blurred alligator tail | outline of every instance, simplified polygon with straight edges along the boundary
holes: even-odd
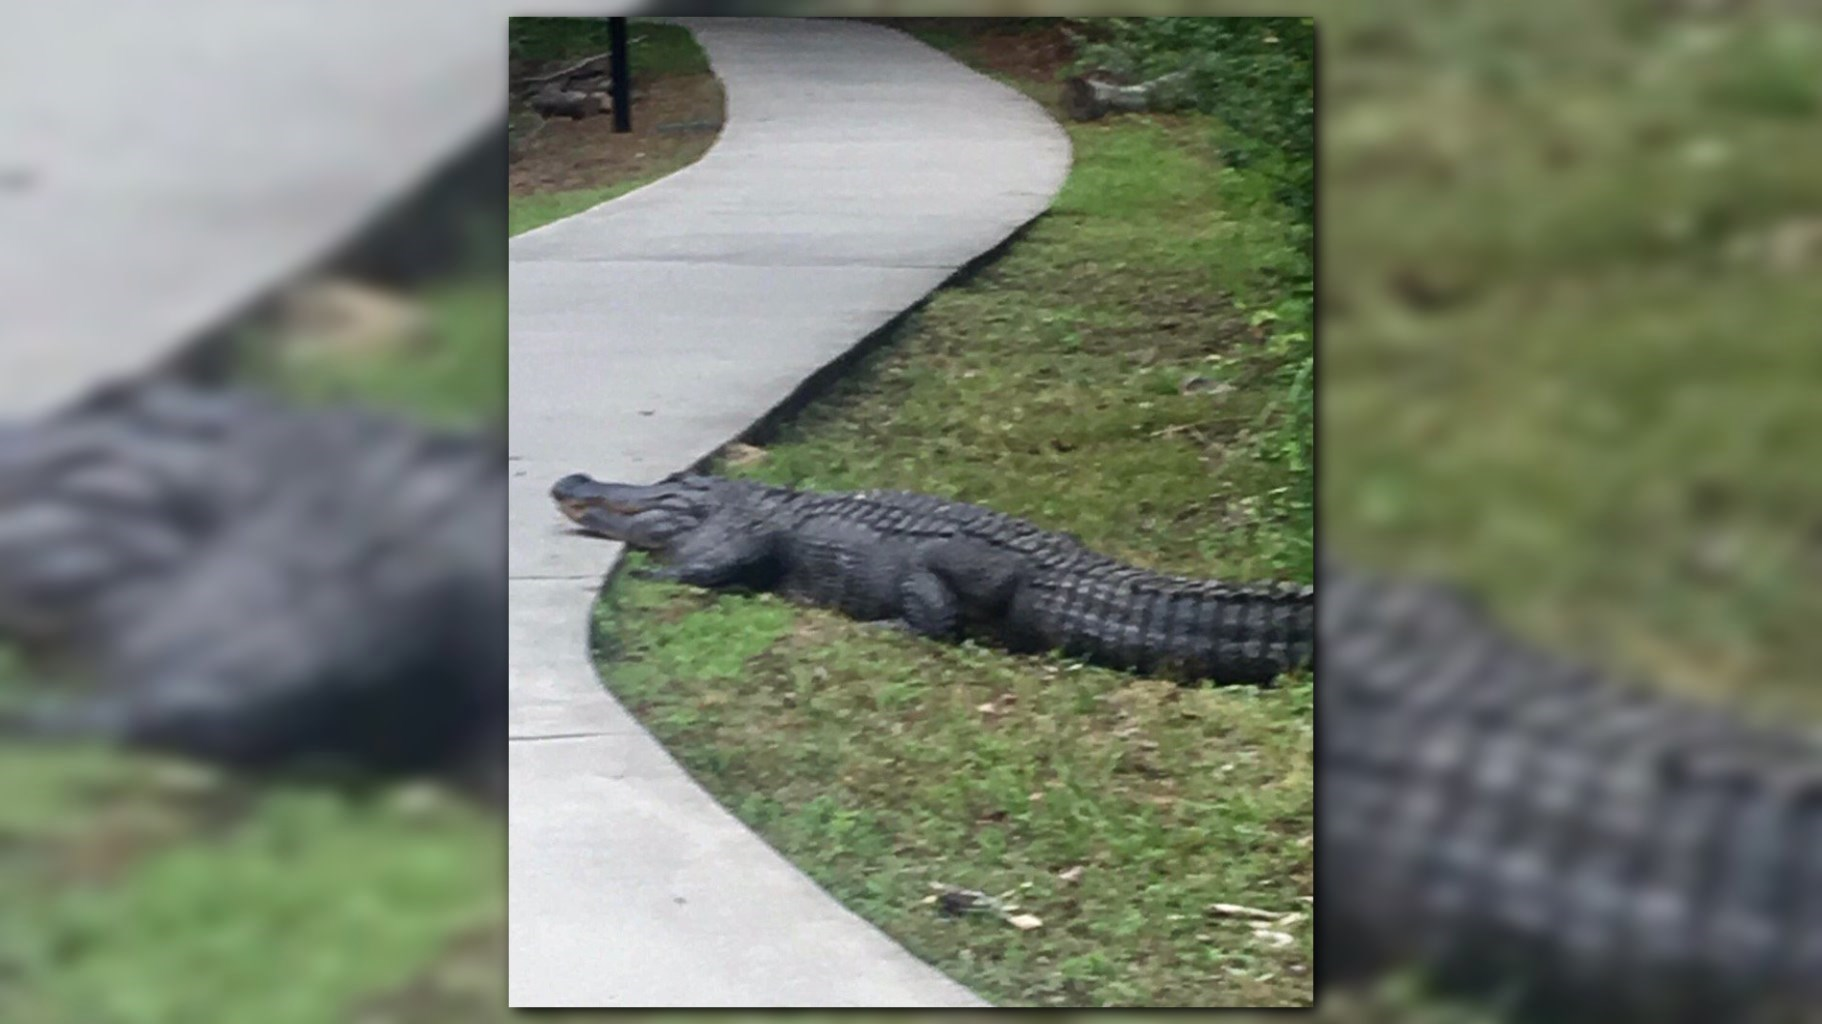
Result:
[[[1325,981],[1391,965],[1418,963],[1443,987],[1499,996],[1551,1019],[1654,1021],[1822,1020],[1822,747],[1795,735],[1751,727],[1718,712],[1698,709],[1532,649],[1499,629],[1468,598],[1437,587],[1375,579],[1325,565],[1318,697],[1320,950]]]

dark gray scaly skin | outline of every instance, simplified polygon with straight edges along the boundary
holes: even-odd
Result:
[[[861,619],[898,621],[922,636],[951,641],[973,628],[1019,651],[1057,650],[1111,667],[1184,679],[1261,684],[1308,663],[1314,643],[1314,589],[1275,584],[1241,585],[1168,575],[1119,562],[1087,548],[1076,539],[982,507],[919,494],[888,491],[820,493],[698,474],[678,474],[651,486],[606,484],[576,473],[555,484],[552,497],[577,524],[592,532],[658,553],[669,564],[653,575],[706,587],[768,589]]]
[[[1324,566],[1318,744],[1320,936],[1325,980],[1393,964],[1419,962],[1450,987],[1509,995],[1547,1019],[1654,1021],[1822,1020],[1822,745],[1684,703],[1538,651],[1503,632],[1467,599],[1438,587],[1380,580]]]
[[[44,422],[0,428],[0,631],[93,677],[92,692],[59,693],[0,711],[0,730],[15,737],[108,741],[245,767],[281,766],[302,759],[343,760],[374,768],[423,769],[483,738],[504,717],[505,463],[498,446],[478,436],[425,431],[400,420],[347,409],[296,409],[262,397],[150,383],[127,387]]]

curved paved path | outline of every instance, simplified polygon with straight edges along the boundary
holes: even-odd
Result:
[[[585,653],[591,603],[619,547],[565,532],[545,493],[553,480],[575,469],[614,479],[651,480],[689,464],[743,431],[811,375],[1047,207],[1069,167],[1068,137],[1030,100],[896,31],[847,21],[705,19],[690,22],[727,90],[728,121],[718,142],[697,164],[623,198],[518,237],[511,243],[511,494],[510,995],[512,1006],[972,1006],[976,999],[841,907],[717,805],[601,687]]]

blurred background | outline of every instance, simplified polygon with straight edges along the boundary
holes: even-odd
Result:
[[[9,28],[7,78],[44,65],[18,51],[73,49],[106,60],[116,46],[140,46],[69,90],[42,78],[0,102],[0,136],[25,142],[0,159],[0,267],[16,260],[58,272],[2,331],[0,521],[7,597],[35,553],[18,542],[44,504],[26,467],[50,416],[84,397],[84,384],[137,376],[191,380],[209,392],[269,395],[302,409],[346,405],[398,416],[423,428],[484,435],[501,429],[505,402],[504,119],[495,113],[500,83],[440,92],[443,104],[401,102],[387,90],[419,89],[498,50],[504,22],[482,16],[478,43],[436,60],[381,63],[406,43],[446,46],[450,20],[425,17],[413,33],[382,17],[364,34],[360,10],[344,6],[316,33],[306,4],[248,12],[199,5],[148,25],[126,12],[62,9]],[[25,1022],[330,1021],[353,1019],[477,929],[498,929],[503,902],[500,812],[470,786],[427,777],[358,788],[254,780],[173,757],[7,741],[0,745],[0,1019]],[[280,446],[262,463],[198,467],[202,474],[334,488],[357,451]],[[0,647],[0,704],[78,686],[60,664],[30,659],[10,635]],[[80,102],[94,88],[117,99],[104,109]],[[283,542],[321,551],[319,540],[299,535]],[[0,291],[28,288],[34,278],[14,276]],[[431,648],[448,641],[426,634],[406,641]],[[154,525],[120,518],[122,535]],[[359,88],[359,110],[340,96]],[[498,547],[497,527],[477,542]]]
[[[1822,433],[1822,348],[1811,340],[1822,296],[1822,19],[1802,3],[1741,0],[1632,0],[1465,5],[1428,0],[1323,5],[1320,13],[1320,512],[1327,550],[1376,567],[1441,575],[1486,595],[1503,621],[1551,646],[1626,668],[1674,692],[1809,726],[1822,717],[1822,696],[1805,682],[1822,646],[1813,624],[1822,605],[1822,486],[1807,460]],[[0,812],[0,1016],[29,1021],[500,1020],[499,821],[433,785],[407,784],[357,798],[308,789],[257,789],[197,769],[98,752],[0,751],[9,798]],[[335,281],[323,293],[359,294],[400,320],[376,343],[264,345],[265,369],[298,394],[355,393],[437,417],[497,416],[505,338],[501,277],[466,269],[403,284]],[[1321,1015],[1335,1019],[1501,1019],[1489,1008],[1430,998],[1406,977],[1360,994],[1324,993]],[[954,14],[919,4],[729,5],[728,12],[897,16]],[[1304,13],[1294,5],[1129,5],[1133,14]],[[976,13],[1020,17],[1071,12],[1065,5],[1002,5]],[[446,208],[419,221],[441,232],[460,217]],[[0,175],[0,204],[30,198]]]

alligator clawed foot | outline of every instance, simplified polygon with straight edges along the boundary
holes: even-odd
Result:
[[[958,642],[961,638],[960,634],[935,636],[920,629],[903,619],[892,619],[868,620],[859,623],[865,628],[875,630],[880,633],[923,641],[939,641]]]

